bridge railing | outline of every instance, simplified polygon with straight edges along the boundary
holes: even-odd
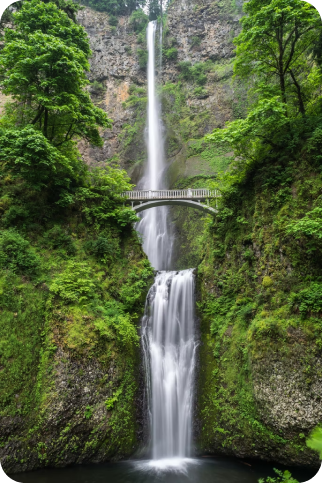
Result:
[[[187,189],[185,190],[145,190],[127,191],[122,193],[122,196],[130,200],[140,200],[167,199],[197,199],[216,198],[221,196],[218,190],[198,189]]]

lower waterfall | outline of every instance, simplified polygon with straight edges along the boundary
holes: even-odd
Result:
[[[194,278],[193,269],[178,271],[162,271],[157,273],[154,283],[148,293],[145,312],[142,323],[142,340],[147,381],[148,405],[152,451],[152,456],[154,460],[166,458],[184,458],[190,455],[191,447],[193,390],[196,344],[195,338],[194,315]]]

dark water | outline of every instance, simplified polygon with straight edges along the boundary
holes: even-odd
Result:
[[[259,478],[274,476],[273,466],[262,463],[247,463],[251,466],[234,459],[202,458],[200,459],[187,459],[178,461],[172,460],[160,460],[156,465],[149,461],[130,461],[92,465],[83,465],[65,468],[45,469],[32,472],[9,475],[13,480],[22,483],[160,483],[164,482],[169,483],[257,483]],[[318,471],[293,468],[286,468],[291,471],[293,476],[301,482],[309,481]],[[277,464],[278,468],[284,470],[281,466]]]

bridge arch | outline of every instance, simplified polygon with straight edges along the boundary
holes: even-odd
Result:
[[[188,207],[203,211],[212,214],[216,214],[217,210],[209,206],[195,201],[182,199],[171,199],[169,200],[163,199],[161,200],[157,200],[142,202],[136,205],[132,204],[132,209],[138,213],[150,208],[161,206],[170,205],[179,205]]]

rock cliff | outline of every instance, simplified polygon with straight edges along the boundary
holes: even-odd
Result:
[[[187,142],[192,138],[199,138],[216,127],[224,126],[225,122],[237,116],[242,107],[245,88],[232,83],[232,60],[234,53],[232,40],[239,30],[239,20],[241,16],[241,1],[233,4],[227,0],[195,2],[177,0],[171,4],[166,15],[163,43],[163,58],[161,95],[163,100],[163,117],[166,129],[167,151],[169,166],[169,182],[171,186],[181,177],[195,176],[196,174],[213,175],[218,169],[211,160],[196,156],[192,157],[187,148]],[[100,96],[93,94],[99,105],[105,109],[114,121],[113,129],[104,132],[105,143],[102,149],[81,145],[81,151],[88,164],[92,165],[116,160],[132,174],[133,181],[137,182],[142,172],[142,165],[146,158],[144,138],[146,104],[142,101],[140,105],[126,102],[130,96],[135,87],[146,88],[146,68],[139,65],[138,50],[146,49],[145,45],[139,45],[137,36],[133,31],[128,17],[121,17],[117,28],[108,25],[108,15],[86,8],[78,14],[78,20],[85,28],[89,36],[92,50],[90,80],[102,83],[104,87]],[[187,81],[180,77],[180,64],[183,60],[194,65],[210,62],[201,93],[195,92],[197,85],[195,80]],[[170,45],[177,51],[174,59],[168,59],[166,54]],[[168,86],[177,86],[180,82],[180,93]],[[174,121],[174,115],[180,118],[180,124]]]

